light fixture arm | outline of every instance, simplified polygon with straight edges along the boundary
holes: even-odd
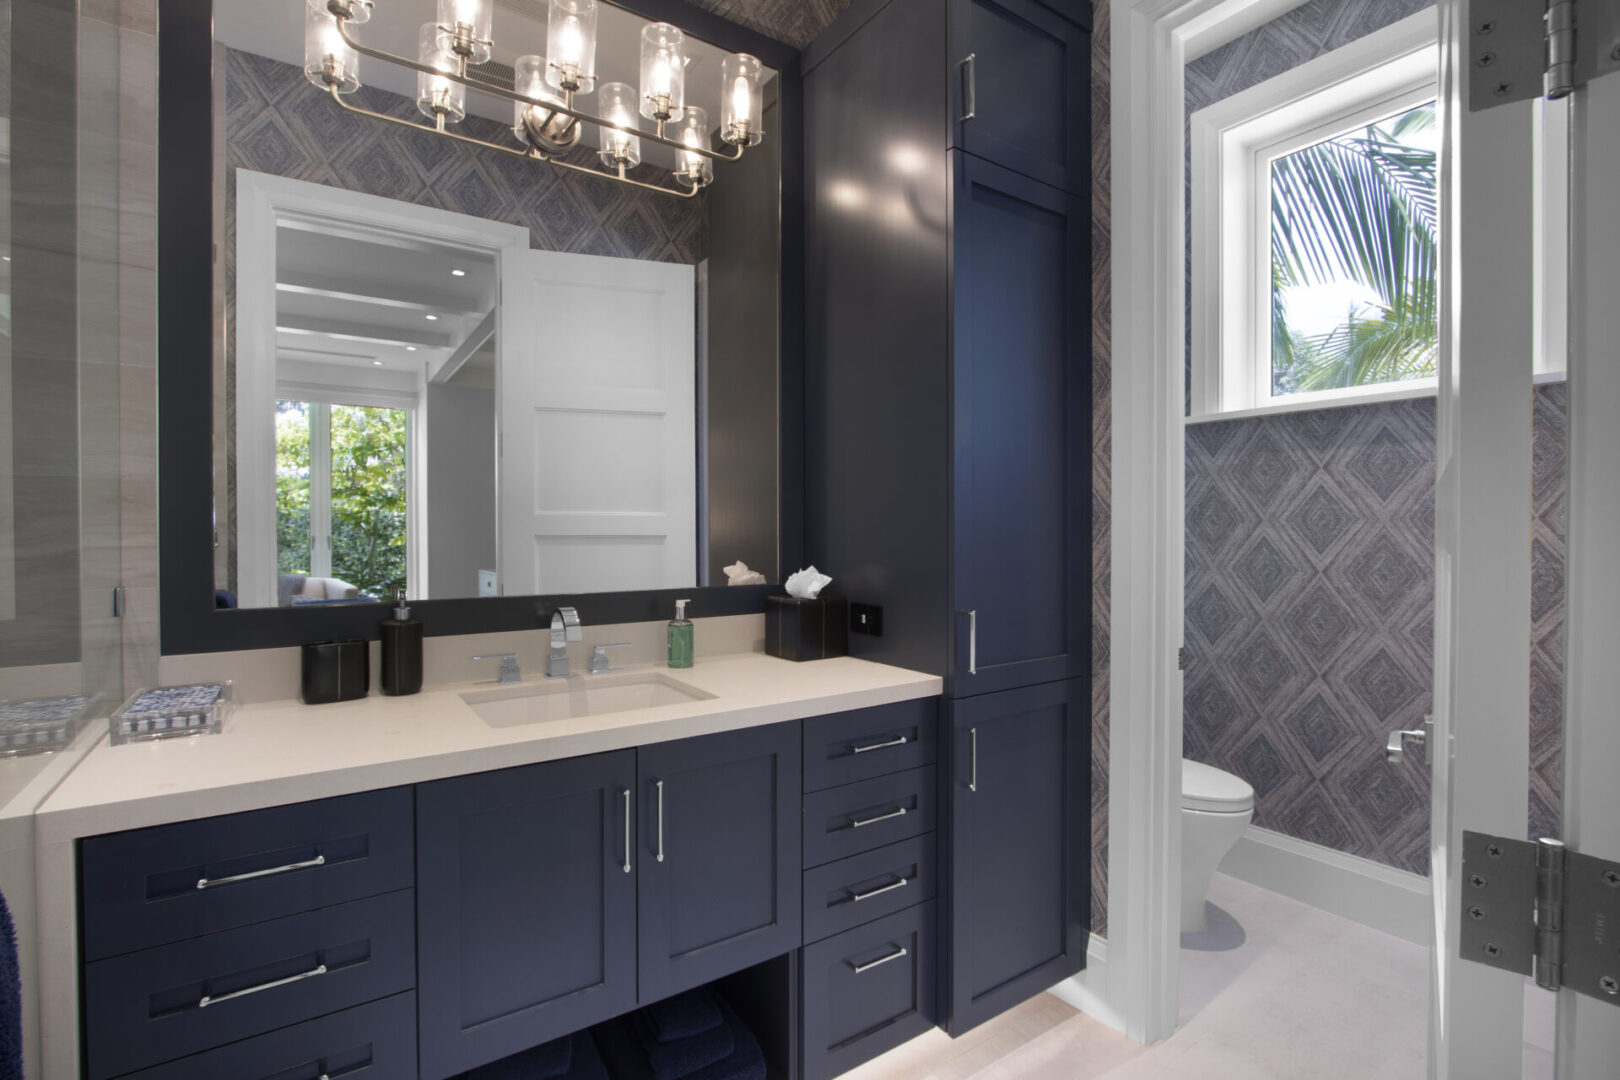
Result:
[[[329,94],[338,105],[347,111],[419,131],[433,132],[467,144],[517,157],[541,161],[554,166],[579,172],[602,179],[605,175],[599,170],[575,164],[531,148],[517,149],[458,133],[441,125],[428,125],[358,106],[348,102],[335,86],[328,86]],[[616,174],[605,174],[615,179],[636,187],[682,198],[693,198],[701,189],[700,185],[686,188],[674,188],[643,182],[627,176],[625,166],[621,163]],[[553,107],[547,102],[529,102],[547,108]],[[445,72],[434,72],[438,77],[445,77]],[[529,101],[525,98],[514,97],[514,100]]]
[[[357,53],[437,78],[453,81],[475,90],[522,104],[530,105],[651,141],[684,153],[695,154],[717,161],[727,162],[739,160],[746,148],[737,142],[732,153],[720,153],[699,145],[691,145],[668,137],[660,132],[649,132],[615,123],[565,104],[533,98],[458,72],[443,71],[433,66],[361,44],[348,33],[346,25],[351,19],[344,0],[329,0],[328,9],[335,17],[337,32],[345,44]],[[452,137],[479,145],[489,146],[522,156],[531,156],[570,168],[579,168],[543,154],[516,151],[446,131]],[[347,110],[365,115],[393,120],[397,119],[344,103],[334,87],[331,95]],[[626,178],[626,182],[661,191],[669,189],[637,182]],[[412,128],[423,129],[423,125],[399,120]],[[580,169],[594,175],[602,174],[593,169]]]

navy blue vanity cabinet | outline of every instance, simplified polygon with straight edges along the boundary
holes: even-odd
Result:
[[[1086,12],[1083,26],[1055,11],[1053,6],[1086,7],[1082,4],[1048,4],[1033,0],[949,0],[949,82],[952,105],[952,146],[1064,190],[1086,192],[1089,186],[1090,13]]]
[[[952,303],[954,432],[952,553],[955,638],[949,691],[958,697],[1083,676],[1090,666],[1090,436],[1089,201],[964,153],[954,153]]]
[[[637,752],[627,750],[427,783],[417,787],[420,1070],[423,1080],[439,1080],[628,1011],[636,1005],[636,871],[645,871],[633,843]]]
[[[1089,936],[1089,691],[1085,680],[1070,680],[950,702],[949,825],[947,1031],[959,1034],[1083,969]]]
[[[800,865],[801,724],[793,722],[644,746],[638,750],[637,796],[640,806],[636,871],[639,894],[640,1001],[649,1003],[794,950],[801,944]]]

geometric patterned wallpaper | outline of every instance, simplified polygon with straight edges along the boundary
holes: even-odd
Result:
[[[1385,762],[1381,747],[1389,730],[1420,725],[1430,703],[1433,668],[1434,401],[1423,399],[1191,425],[1187,428],[1187,512],[1185,750],[1187,756],[1233,772],[1255,786],[1257,825],[1420,874],[1427,872],[1429,776],[1421,755],[1395,767]],[[1531,831],[1555,836],[1561,699],[1564,452],[1564,386],[1537,387],[1534,399],[1534,531],[1531,735]]]

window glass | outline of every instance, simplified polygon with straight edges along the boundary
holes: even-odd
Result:
[[[1270,166],[1271,312],[1271,395],[1275,397],[1341,388],[1387,384],[1434,377],[1437,349],[1437,149],[1439,137],[1432,102],[1275,158]]]

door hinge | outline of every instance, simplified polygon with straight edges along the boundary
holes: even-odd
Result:
[[[1574,852],[1558,840],[1546,838],[1533,842],[1464,831],[1460,923],[1460,958],[1534,977],[1537,985],[1550,990],[1568,989],[1620,1006],[1620,953],[1614,946],[1620,931],[1620,864]]]
[[[1481,0],[1471,0],[1469,19],[1470,110],[1474,111],[1543,96],[1552,101],[1562,98],[1594,79],[1620,70],[1620,0]]]
[[[1187,647],[1183,646],[1178,648],[1178,670],[1185,671],[1188,663],[1188,652]]]
[[[125,616],[127,608],[127,595],[125,587],[121,585],[113,588],[112,605],[112,617],[121,619]]]

